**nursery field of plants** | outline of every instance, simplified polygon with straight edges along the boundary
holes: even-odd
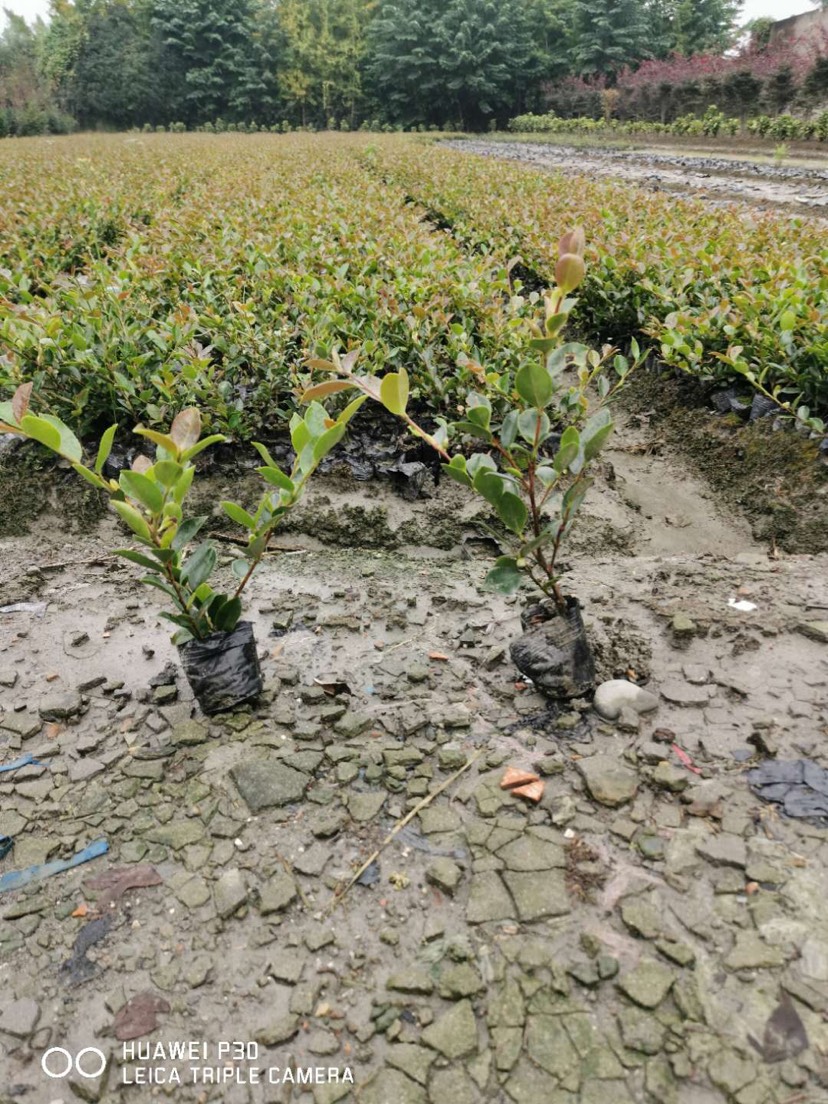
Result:
[[[543,288],[555,263],[557,239],[568,226],[583,222],[588,243],[588,276],[580,292],[577,322],[586,335],[625,346],[633,335],[650,342],[668,362],[708,380],[752,376],[786,401],[818,411],[826,409],[828,250],[823,224],[717,209],[599,180],[578,182],[462,156],[410,138],[178,135],[82,138],[5,145],[0,152],[0,249],[5,260],[0,277],[0,388],[35,379],[37,394],[86,433],[117,421],[163,424],[185,397],[202,405],[215,428],[245,437],[283,423],[290,408],[289,393],[309,356],[358,346],[366,370],[406,364],[421,398],[438,409],[469,381],[465,357],[495,370],[519,356],[518,323],[532,308],[526,293]]]
[[[612,159],[585,173],[576,149],[556,148],[556,164],[518,143],[397,134],[135,133],[0,141],[0,894],[0,1102],[116,1104],[167,1097],[197,1104],[824,1104],[828,1090],[828,462],[828,242],[825,223],[804,204],[750,202],[724,190],[669,191],[627,178]]]

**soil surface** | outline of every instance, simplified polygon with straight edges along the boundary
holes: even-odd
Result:
[[[507,653],[523,600],[496,599],[478,589],[492,555],[459,488],[430,485],[429,498],[408,502],[380,484],[322,483],[251,585],[248,606],[258,639],[267,689],[255,707],[207,720],[192,701],[154,597],[107,549],[123,540],[111,518],[68,541],[63,517],[35,519],[31,534],[5,538],[0,623],[0,767],[30,752],[38,762],[0,776],[0,835],[14,840],[0,874],[70,857],[100,839],[109,853],[0,896],[0,1102],[174,1100],[186,1102],[452,1104],[823,1104],[828,1098],[828,827],[785,817],[751,791],[745,771],[760,763],[807,759],[828,767],[828,556],[769,554],[742,516],[720,510],[707,486],[657,448],[646,418],[631,417],[613,441],[570,549],[569,591],[581,598],[601,680],[627,676],[657,696],[656,712],[604,721],[588,699],[554,706],[518,678]],[[48,1080],[40,1064],[49,1047],[100,1049],[107,1066],[98,1076]],[[536,772],[546,784],[538,805],[499,786],[509,766]],[[413,808],[428,801],[344,896],[351,877]],[[339,1071],[312,1086],[291,1083],[308,1067]],[[172,1042],[199,1043],[195,1057],[170,1057]]]
[[[796,165],[782,165],[681,152],[665,152],[646,149],[628,150],[527,142],[463,139],[444,143],[464,152],[528,163],[540,169],[613,177],[653,189],[701,198],[718,203],[735,201],[757,207],[819,217],[828,217],[828,169],[808,168]]]

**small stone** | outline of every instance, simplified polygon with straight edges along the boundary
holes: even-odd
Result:
[[[317,877],[321,875],[331,856],[330,848],[320,843],[315,843],[303,852],[297,855],[293,861],[293,868],[298,872],[307,876]]]
[[[679,611],[672,617],[671,628],[675,643],[685,643],[697,633],[698,629],[698,625],[689,615],[682,611]]]
[[[11,668],[0,669],[0,686],[11,689],[16,685],[19,676],[17,671]]]
[[[662,911],[649,902],[633,899],[622,903],[621,908],[621,918],[625,925],[634,935],[644,939],[655,939],[663,932]]]
[[[40,1019],[40,1008],[36,1001],[29,998],[20,998],[0,1008],[0,1032],[5,1032],[19,1038],[25,1039],[29,1037],[35,1029]]]
[[[778,948],[769,946],[756,934],[752,932],[742,932],[737,935],[733,948],[723,960],[726,967],[732,970],[772,968],[784,965],[784,956]]]
[[[199,876],[194,876],[181,885],[176,891],[176,896],[185,906],[191,909],[201,907],[210,899],[210,890],[205,880]]]
[[[745,842],[741,837],[730,834],[721,833],[695,845],[697,853],[714,864],[744,869],[747,862],[747,855]]]
[[[171,742],[177,746],[195,746],[205,743],[208,738],[208,730],[199,720],[188,720],[173,727],[170,736]]]
[[[683,967],[691,965],[695,962],[695,953],[692,948],[686,944],[670,940],[663,939],[657,941],[655,945],[658,951],[675,963]]]
[[[477,1051],[478,1044],[476,1020],[470,1000],[462,1000],[422,1032],[422,1042],[451,1060],[459,1058]]]
[[[360,823],[368,822],[377,816],[386,800],[387,794],[382,791],[368,791],[351,793],[348,799],[348,812],[353,820]]]
[[[618,1013],[618,1023],[624,1045],[628,1048],[645,1054],[654,1055],[661,1052],[665,1034],[665,1030],[655,1017],[637,1008],[628,1008]]]
[[[400,1071],[393,1068],[384,1068],[362,1087],[360,1094],[360,1104],[420,1104],[428,1104],[425,1089]]]
[[[93,758],[87,757],[78,760],[70,761],[68,769],[68,777],[70,782],[81,782],[86,781],[104,772],[107,769],[104,763]]]
[[[303,796],[310,780],[308,775],[289,766],[276,756],[250,758],[230,770],[230,774],[244,800],[253,814],[268,808],[281,806],[299,801]]]
[[[50,722],[55,722],[69,719],[79,714],[83,707],[81,696],[77,691],[72,692],[59,693],[42,700],[39,704],[38,709],[41,719]]]
[[[426,869],[425,876],[427,881],[449,895],[453,895],[462,878],[462,869],[448,857],[438,857]]]
[[[706,688],[691,684],[677,679],[665,681],[660,687],[660,692],[663,698],[671,703],[686,706],[706,706],[709,701],[709,695]]]
[[[247,902],[248,893],[242,872],[236,868],[223,873],[214,886],[213,893],[217,913],[223,919],[229,918]]]
[[[428,1078],[429,1069],[436,1057],[433,1051],[421,1046],[410,1044],[398,1044],[388,1047],[386,1053],[387,1065],[404,1073],[419,1084],[425,1085]]]
[[[757,1072],[755,1063],[750,1059],[742,1058],[729,1048],[721,1051],[713,1058],[708,1067],[708,1071],[711,1081],[731,1098],[756,1078]]]
[[[603,683],[596,689],[593,702],[596,713],[608,720],[616,720],[624,706],[631,708],[638,714],[649,713],[658,707],[659,701],[655,695],[631,682],[623,679],[614,679]]]
[[[652,780],[655,785],[672,793],[679,793],[686,789],[689,784],[689,779],[686,771],[665,760],[658,764],[653,773]]]
[[[488,871],[472,876],[466,912],[467,922],[474,924],[515,918],[515,905],[496,872]]]
[[[617,982],[618,988],[636,1004],[644,1008],[651,1009],[657,1007],[667,995],[675,980],[675,975],[668,968],[653,960],[643,960],[631,971],[621,976]]]
[[[299,1029],[299,1016],[294,1014],[288,1014],[268,1025],[253,1028],[253,1040],[265,1046],[274,1046],[288,1041],[296,1035]]]
[[[456,1000],[473,996],[482,990],[483,984],[480,976],[477,970],[467,963],[460,963],[444,969],[439,978],[438,992],[441,997],[448,1000]]]
[[[819,621],[803,621],[796,624],[795,630],[801,634],[813,640],[823,643],[828,643],[828,621],[821,620]]]
[[[622,732],[633,733],[639,732],[641,725],[640,719],[638,713],[630,707],[625,705],[620,710],[616,724],[617,728]]]
[[[564,849],[558,844],[527,833],[501,847],[497,852],[498,856],[510,870],[522,872],[547,870],[555,868],[563,868],[566,864]]]
[[[579,760],[576,765],[584,780],[591,796],[601,804],[611,807],[616,807],[631,801],[636,795],[638,782],[637,776],[633,771],[619,763],[617,757],[606,755],[598,755],[585,759]]]
[[[389,976],[386,985],[386,989],[407,993],[426,995],[431,994],[434,988],[434,982],[427,970],[411,968]]]
[[[186,820],[174,820],[164,825],[160,825],[146,832],[146,838],[149,842],[162,844],[175,851],[181,850],[185,847],[197,842],[203,837],[205,829],[203,823],[199,820],[194,818]]]
[[[269,915],[280,911],[287,907],[297,896],[297,892],[295,882],[285,869],[277,867],[266,883],[261,886],[259,892],[259,909],[261,916]]]
[[[509,871],[504,873],[503,879],[512,895],[521,921],[532,921],[546,917],[560,916],[569,913],[570,907],[562,871],[555,870],[537,873],[521,873]]]

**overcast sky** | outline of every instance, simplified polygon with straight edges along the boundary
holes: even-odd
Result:
[[[740,22],[760,17],[769,17],[778,19],[814,9],[816,5],[806,0],[745,0]],[[22,16],[31,22],[39,16],[47,16],[49,4],[48,0],[0,0],[0,9],[7,8]],[[0,13],[0,23],[5,23],[4,17]]]

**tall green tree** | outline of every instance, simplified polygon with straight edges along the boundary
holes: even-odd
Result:
[[[175,77],[178,93],[174,107],[170,103],[170,115],[178,114],[183,122],[191,125],[213,120],[218,117],[240,119],[251,106],[248,95],[238,102],[236,91],[255,85],[255,75],[254,20],[252,0],[154,0],[151,21],[153,28],[158,31],[164,48],[165,66]]]
[[[282,98],[293,121],[303,124],[313,123],[325,126],[330,121],[354,126],[362,97],[362,73],[365,51],[365,33],[370,11],[364,0],[280,0],[279,19],[284,38],[284,63],[278,77]]]
[[[648,12],[643,0],[576,0],[574,14],[574,60],[578,72],[584,75],[603,75],[611,82],[622,67],[634,64],[651,55],[648,33]]]
[[[733,42],[736,18],[741,6],[739,0],[680,0],[676,7],[673,23],[673,49],[686,56],[701,53],[724,51]]]
[[[491,118],[521,110],[527,89],[539,76],[537,52],[534,47],[528,4],[520,0],[384,0],[372,25],[369,70],[376,96],[385,105],[391,117],[402,123],[440,123],[451,117],[467,128],[484,127]]]

